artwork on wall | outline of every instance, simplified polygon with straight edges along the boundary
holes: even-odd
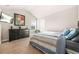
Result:
[[[25,24],[25,16],[23,15],[14,13],[14,25],[19,26],[24,26]]]
[[[0,18],[1,23],[2,22],[11,23],[13,22],[13,17],[8,15],[7,14],[2,12]]]

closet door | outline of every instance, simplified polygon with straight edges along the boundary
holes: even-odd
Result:
[[[0,45],[1,43],[1,23],[0,25]]]

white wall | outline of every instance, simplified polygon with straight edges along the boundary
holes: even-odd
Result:
[[[6,13],[6,14],[11,16],[14,17],[14,13],[16,13],[20,14],[25,15],[25,26],[22,26],[22,28],[27,28],[28,27],[29,28],[30,27],[30,23],[31,19],[35,19],[34,15],[33,17],[32,14],[25,10],[16,8],[17,9],[13,8],[1,8],[2,10],[2,12]],[[2,27],[2,40],[4,41],[9,40],[9,30],[7,29],[10,29],[10,26],[13,26],[13,28],[20,28],[18,26],[14,26],[14,24],[4,23],[5,22],[0,22],[0,23]]]
[[[79,5],[77,6],[78,8],[78,19],[77,19],[79,22]]]
[[[45,27],[47,31],[62,31],[63,29],[69,27],[67,28],[75,27],[73,28],[77,27],[77,23],[78,13],[77,6],[73,6],[72,8],[69,8],[65,10],[58,12],[55,13],[45,17],[42,19],[45,19]],[[52,11],[53,11],[53,10],[52,9]]]

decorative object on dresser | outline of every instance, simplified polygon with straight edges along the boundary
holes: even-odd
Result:
[[[29,37],[29,30],[27,29],[9,29],[9,41],[16,40],[22,38]]]

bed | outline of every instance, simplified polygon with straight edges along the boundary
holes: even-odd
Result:
[[[59,36],[60,32],[44,32],[40,33],[37,33],[33,34],[32,38],[31,36],[31,41],[30,42],[33,47],[38,49],[43,52],[47,54],[56,54],[57,41],[59,40]],[[66,50],[68,54],[78,54],[79,53],[79,49],[78,45],[79,47],[79,43],[74,42],[70,40],[65,41],[67,42],[66,45],[67,45]]]
[[[50,54],[54,53],[52,54],[56,53],[56,43],[58,39],[59,33],[61,32],[46,32],[48,31],[45,32],[34,34],[33,35],[31,38],[31,42],[30,42],[32,46],[39,49],[43,52],[46,53]]]

